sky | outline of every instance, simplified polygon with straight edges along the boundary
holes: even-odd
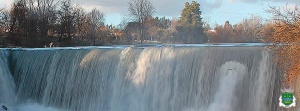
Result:
[[[269,6],[277,6],[282,7],[286,6],[291,9],[295,7],[296,4],[300,4],[300,1],[296,0],[194,0],[201,4],[200,8],[202,12],[202,17],[204,21],[207,21],[213,28],[216,24],[223,25],[227,20],[231,24],[235,24],[240,22],[244,19],[253,16],[259,16],[266,20],[271,19],[272,16],[264,10],[269,9]],[[105,23],[108,24],[117,25],[121,22],[124,17],[129,17],[128,4],[129,0],[72,0],[73,4],[78,4],[83,7],[86,11],[90,11],[91,9],[96,8],[103,12],[105,16]],[[164,16],[168,18],[176,18],[180,17],[181,12],[184,7],[184,2],[190,2],[193,0],[151,0],[155,8],[154,16],[162,17]],[[13,0],[0,0],[0,8],[9,8]]]

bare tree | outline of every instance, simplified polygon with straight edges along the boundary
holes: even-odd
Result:
[[[9,37],[10,41],[13,45],[20,46],[22,45],[22,37],[23,36],[26,35],[26,27],[27,13],[28,9],[26,5],[26,1],[24,0],[14,1],[12,8],[11,6],[10,15],[12,20],[10,21],[12,22],[10,26],[9,33]],[[23,35],[21,36],[19,35]]]
[[[2,9],[0,9],[0,47],[4,47],[5,46],[4,42],[4,38],[7,37],[7,33],[5,32],[7,32],[9,28],[10,18],[8,10]]]
[[[61,27],[60,32],[59,42],[61,42],[67,40],[71,38],[72,29],[76,29],[72,27],[74,27],[74,11],[70,0],[66,0],[61,2],[61,10],[59,11],[60,23]],[[64,37],[65,36],[67,37]]]
[[[28,35],[30,39],[31,38],[30,42],[38,42],[34,45],[43,46],[44,44],[48,44],[49,41],[47,41],[48,32],[54,25],[57,19],[57,17],[55,13],[55,10],[58,3],[58,0],[27,0],[27,4],[29,12],[28,15],[28,25],[28,31],[26,32],[31,33]]]
[[[83,8],[79,7],[79,5],[78,5],[74,8],[75,14],[75,23],[76,35],[76,39],[83,40],[84,29],[84,25],[87,17],[86,16],[85,12],[84,12]]]
[[[96,39],[97,39],[96,35],[97,29],[98,29],[102,26],[104,26],[104,17],[103,13],[102,13],[98,10],[95,8],[89,13],[88,14],[88,21],[90,22],[91,32],[90,30],[92,41],[93,39],[93,45],[96,45]]]
[[[119,25],[118,26],[119,29],[125,30],[125,29],[127,25],[130,21],[129,18],[123,17]]]
[[[11,9],[10,14],[11,21],[10,22],[9,37],[12,43],[12,44],[17,45],[28,47],[32,47],[43,46],[45,41],[48,34],[49,27],[54,23],[55,23],[56,18],[55,17],[55,9],[56,7],[55,0],[15,0]]]
[[[145,24],[147,17],[153,16],[151,15],[154,13],[154,9],[155,9],[151,1],[147,0],[131,0],[129,3],[129,9],[130,15],[132,15],[140,24],[140,30],[139,30],[141,42],[142,44],[144,39],[145,33]]]
[[[242,32],[244,36],[245,41],[252,42],[257,42],[261,37],[260,38],[260,33],[262,25],[262,18],[258,16],[253,16],[253,15],[248,19],[244,19],[242,23],[240,24],[243,26],[243,30]]]
[[[52,18],[56,16],[55,15],[54,11],[56,7],[57,3],[52,0],[38,0],[36,1],[37,3],[37,7],[36,7],[39,19],[39,21],[38,26],[41,31],[41,36],[45,37],[46,35],[47,37],[48,28],[51,22],[55,21],[55,18]]]
[[[0,9],[0,34],[2,34],[6,32],[9,28],[9,24],[10,18],[8,10],[2,9]]]
[[[275,52],[275,56],[274,59],[277,63],[277,65],[283,75],[284,85],[283,87],[288,88],[293,88],[296,83],[296,79],[299,78],[300,74],[299,72],[300,68],[300,59],[299,61],[300,55],[300,32],[299,34],[300,26],[300,10],[297,4],[293,9],[289,9],[287,6],[282,8],[280,7],[270,7],[270,9],[266,11],[270,13],[273,15],[273,22],[272,27],[274,28],[270,31],[272,32],[270,36],[268,36],[270,37],[265,39],[267,43],[273,43],[273,46],[269,47]]]

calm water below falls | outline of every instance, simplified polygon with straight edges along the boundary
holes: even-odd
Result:
[[[115,47],[64,49],[50,49],[46,50],[38,49],[34,50],[24,49],[8,50],[3,48],[0,52],[0,103],[6,105],[10,111],[71,111],[75,110],[96,111],[274,111],[278,110],[278,99],[280,95],[280,82],[279,77],[272,62],[270,53],[262,46],[211,47],[193,46],[173,46],[126,47]]]

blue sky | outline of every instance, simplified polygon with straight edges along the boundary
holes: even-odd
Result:
[[[202,11],[202,17],[205,21],[209,21],[209,23],[213,26],[216,24],[223,25],[227,21],[233,24],[240,22],[245,18],[249,18],[253,15],[262,17],[264,19],[271,19],[271,15],[264,11],[270,7],[268,6],[288,6],[288,8],[294,8],[295,5],[300,3],[300,1],[296,0],[194,0],[201,4],[200,8]],[[78,4],[88,11],[92,9],[92,8],[96,8],[102,11],[105,15],[106,24],[118,25],[124,16],[129,16],[128,8],[128,4],[129,0],[73,0],[73,4]],[[155,7],[155,12],[154,16],[165,16],[169,18],[178,17],[180,16],[181,11],[184,7],[184,2],[190,2],[193,0],[151,0]],[[0,0],[0,8],[9,7],[13,0]]]

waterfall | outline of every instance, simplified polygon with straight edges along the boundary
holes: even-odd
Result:
[[[278,109],[278,101],[280,90],[276,85],[280,84],[279,77],[272,62],[270,53],[263,47],[205,47],[164,46],[160,47],[151,47],[139,48],[133,47],[119,48],[115,48],[63,50],[12,50],[7,58],[5,54],[0,52],[0,74],[1,78],[0,83],[5,83],[0,85],[0,92],[7,95],[0,95],[0,99],[5,98],[0,103],[8,102],[10,98],[16,98],[14,101],[16,105],[30,103],[52,108],[56,110],[125,111],[215,111],[223,110],[232,111],[274,111]]]
[[[7,55],[6,52],[2,51],[0,51],[0,95],[0,105],[4,105],[13,106],[15,101],[15,86],[13,78],[9,70],[7,59]]]

